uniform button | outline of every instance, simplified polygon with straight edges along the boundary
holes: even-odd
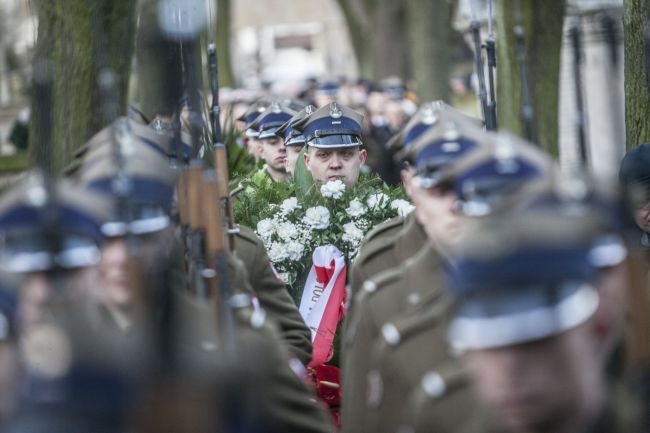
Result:
[[[396,346],[401,341],[401,336],[399,331],[394,324],[390,323],[386,323],[381,327],[382,334],[387,343],[391,346]]]
[[[201,345],[203,350],[207,352],[212,352],[216,350],[216,345],[214,342],[208,341],[203,341]]]
[[[420,303],[421,299],[421,296],[417,293],[412,293],[407,297],[407,301],[409,304],[414,306]]]
[[[422,379],[422,386],[424,390],[427,395],[433,398],[438,398],[444,395],[446,389],[446,385],[444,379],[437,372],[433,371],[426,374]]]
[[[373,293],[377,290],[377,286],[373,281],[367,280],[363,283],[363,287],[362,285],[363,290],[369,293]]]

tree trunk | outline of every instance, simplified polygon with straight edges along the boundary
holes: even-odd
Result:
[[[560,54],[562,35],[562,29],[565,4],[564,0],[550,0],[542,2],[534,0],[521,0],[522,21],[525,31],[525,39],[528,74],[527,80],[535,115],[533,129],[536,135],[539,146],[554,155],[558,155],[558,112],[559,90]],[[521,104],[521,86],[520,69],[517,59],[516,45],[513,31],[515,24],[515,9],[510,2],[497,2],[497,26],[499,30],[497,44],[497,102],[499,127],[510,130],[521,136],[523,129],[520,118]]]
[[[377,0],[377,5],[375,21],[374,61],[375,65],[374,72],[374,80],[380,80],[386,78],[395,76],[400,78],[406,80],[410,74],[409,52],[406,39],[405,17],[406,11],[404,0]]]
[[[359,2],[361,0],[336,0],[346,21],[349,34],[353,49],[356,57],[360,76],[366,78],[373,77],[374,47],[373,30],[369,24],[373,21],[374,6],[367,7]]]
[[[135,2],[131,0],[42,0],[37,3],[39,28],[35,54],[35,59],[50,61],[53,69],[52,144],[51,160],[52,168],[56,173],[66,165],[75,149],[80,146],[103,127],[102,105],[96,80],[98,67],[109,66],[118,76],[118,99],[121,112],[126,114],[128,86],[133,49],[133,39],[135,28]],[[38,120],[49,107],[41,107],[38,101],[33,99],[30,133],[30,159],[33,163],[44,157],[38,129]]]
[[[648,24],[650,17],[650,0],[624,0],[624,70],[625,92],[625,112],[626,142],[627,148],[632,148],[638,144],[650,142],[650,124],[648,120],[650,116],[650,50],[649,41],[644,37],[648,32]]]
[[[217,0],[217,16],[215,33],[218,57],[219,79],[219,83],[220,87],[234,87],[236,84],[232,70],[230,49],[231,37],[231,0]]]
[[[412,75],[417,84],[418,97],[423,101],[428,101],[440,99],[447,101],[449,96],[449,83],[450,59],[449,55],[450,33],[450,8],[447,0],[407,0],[407,17],[406,26],[408,30],[408,40],[410,47]]]

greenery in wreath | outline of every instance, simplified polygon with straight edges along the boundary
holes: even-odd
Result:
[[[355,187],[349,188],[340,180],[331,181],[324,185],[304,181],[304,171],[298,170],[293,181],[285,182],[273,182],[263,177],[255,176],[241,182],[242,191],[236,198],[234,208],[237,223],[252,227],[264,242],[270,258],[281,277],[288,285],[295,300],[299,302],[302,290],[303,277],[310,270],[312,253],[316,247],[329,244],[336,246],[345,256],[348,262],[356,256],[361,241],[368,231],[380,223],[397,216],[405,216],[414,208],[407,200],[402,187],[389,187],[376,175],[362,175]]]

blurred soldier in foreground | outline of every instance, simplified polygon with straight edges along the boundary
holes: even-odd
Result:
[[[305,164],[315,181],[321,184],[331,181],[340,180],[348,187],[355,185],[359,179],[360,170],[366,159],[366,150],[362,148],[361,125],[363,116],[347,107],[333,102],[320,108],[310,115],[295,123],[292,128],[302,133],[305,138],[308,149],[304,156]]]
[[[483,420],[476,414],[476,431],[522,432],[638,432],[638,408],[615,383],[608,383],[605,368],[615,342],[621,338],[623,316],[620,303],[624,286],[611,282],[625,275],[625,269],[618,266],[625,258],[625,247],[598,212],[574,201],[567,201],[518,211],[506,217],[487,220],[464,239],[453,253],[455,266],[448,268],[447,286],[455,304],[448,335],[451,346],[461,354],[477,395],[487,413]]]
[[[157,224],[135,224],[136,229],[143,230],[140,237],[154,241],[144,244],[153,247],[152,256],[148,261],[154,262],[166,253],[174,255],[166,259],[172,261],[174,272],[169,273],[175,287],[184,288],[186,284],[180,249],[175,240],[171,239],[170,222],[171,201],[177,173],[168,167],[168,158],[176,158],[174,145],[168,137],[155,134],[151,128],[140,127],[129,122],[132,136],[131,145],[124,169],[125,173],[133,178],[131,199],[133,208],[141,209],[146,217],[142,221],[149,220]],[[268,258],[262,241],[248,228],[238,226],[239,230],[234,236],[235,253],[244,263],[251,286],[255,292],[255,298],[268,314],[270,319],[279,325],[282,338],[293,355],[306,365],[311,359],[311,345],[310,334],[283,282],[277,277]],[[117,171],[112,155],[111,128],[105,128],[88,142],[77,166],[76,178],[102,192],[111,194],[111,180]],[[110,236],[108,255],[104,257],[103,275],[110,277],[107,294],[112,293],[116,300],[130,292],[123,286],[129,282],[124,280],[127,256],[124,249],[124,234],[116,233]],[[188,145],[182,145],[184,154],[188,151]],[[114,228],[125,227],[119,224],[112,224]],[[112,309],[112,314],[119,310]]]
[[[351,354],[355,354],[360,346],[371,353],[370,361],[360,370],[358,355],[346,363],[354,375],[361,371],[366,378],[364,386],[367,395],[362,431],[394,431],[399,426],[416,431],[453,431],[465,423],[463,409],[472,403],[465,390],[462,371],[450,355],[444,339],[444,318],[448,311],[448,302],[442,294],[441,269],[453,265],[448,252],[474,218],[502,211],[507,198],[527,182],[547,176],[552,166],[550,160],[529,145],[515,141],[514,137],[485,135],[481,144],[450,162],[447,153],[459,152],[463,141],[431,144],[419,149],[414,161],[415,167],[435,167],[435,163],[447,159],[447,166],[434,173],[421,170],[413,177],[418,185],[430,194],[421,197],[415,210],[430,243],[401,267],[380,274],[365,283],[356,300],[354,319],[346,330],[353,340]],[[439,195],[434,195],[432,189],[441,191]]]
[[[410,166],[402,171],[405,188],[416,208],[404,221],[390,222],[368,235],[352,268],[350,297],[344,331],[343,348],[344,359],[343,368],[343,426],[346,431],[370,431],[364,421],[367,391],[367,375],[370,367],[366,356],[378,335],[378,330],[365,322],[382,323],[404,305],[394,302],[394,297],[406,299],[410,288],[396,284],[395,289],[382,291],[387,302],[378,303],[376,307],[370,307],[371,299],[375,298],[376,280],[384,271],[396,267],[428,246],[429,240],[423,226],[427,224],[440,224],[443,235],[447,235],[445,226],[456,219],[453,210],[453,197],[448,187],[440,188],[436,185],[421,185],[418,179],[436,176],[439,171],[459,157],[478,148],[484,135],[478,128],[467,128],[454,113],[448,112],[434,114],[433,110],[424,109],[413,123],[419,125],[419,132],[414,130],[411,136],[423,136],[420,140],[408,139],[403,153]],[[431,259],[425,267],[430,270],[424,273],[429,276],[437,266],[436,254],[425,253],[417,254],[422,260]],[[423,214],[425,208],[431,208],[435,215]],[[437,155],[429,164],[428,154]],[[419,296],[413,300],[417,305],[421,300]],[[457,143],[453,146],[445,146],[446,142]],[[415,140],[418,146],[410,144]]]

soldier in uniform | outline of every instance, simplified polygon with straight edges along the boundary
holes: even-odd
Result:
[[[311,340],[310,333],[303,320],[284,283],[279,279],[270,262],[263,243],[252,230],[242,226],[238,226],[239,231],[234,235],[234,245],[235,253],[244,263],[251,286],[255,292],[255,299],[268,314],[271,320],[279,325],[281,337],[293,355],[306,365],[311,359]],[[133,152],[125,162],[124,173],[146,180],[142,183],[143,189],[138,189],[139,182],[134,183],[134,191],[130,198],[136,199],[136,192],[145,200],[152,201],[157,197],[162,198],[155,204],[159,209],[169,213],[171,196],[152,196],[146,186],[155,184],[154,180],[158,178],[159,188],[167,190],[173,186],[177,175],[167,165],[167,156],[174,152],[173,145],[168,137],[155,134],[151,128],[137,129],[131,128]],[[75,176],[86,184],[93,182],[103,186],[102,192],[112,194],[108,187],[117,169],[114,164],[112,139],[109,127],[92,138],[84,148],[100,150],[81,152],[83,159],[75,165],[79,167]],[[114,267],[120,274],[124,269],[125,251],[122,247],[113,249],[118,259]],[[170,253],[180,255],[180,250],[178,245],[172,245]],[[179,267],[173,275],[175,281],[179,280],[178,273],[183,272]],[[182,257],[172,261],[176,267],[181,265]],[[166,227],[158,227],[154,232],[164,232]],[[123,242],[114,242],[113,245],[123,246]],[[124,239],[118,236],[112,236],[113,240]],[[181,281],[178,286],[184,286],[185,282]],[[122,291],[117,283],[118,293]],[[163,149],[159,152],[152,149]],[[124,280],[118,276],[117,280]]]
[[[320,108],[310,115],[295,123],[292,128],[298,131],[305,137],[308,148],[304,156],[305,165],[317,183],[324,184],[330,181],[340,180],[349,188],[358,182],[361,167],[364,163],[367,155],[366,150],[362,148],[361,127],[363,116],[351,109],[334,102]]]
[[[422,135],[419,140],[409,138],[408,145],[402,150],[403,159],[410,160],[409,167],[402,172],[405,188],[417,209],[401,224],[397,222],[391,223],[383,230],[396,232],[393,236],[383,235],[365,243],[352,268],[351,287],[343,341],[343,356],[344,398],[343,425],[347,425],[345,420],[358,417],[353,408],[361,404],[365,394],[365,373],[356,373],[357,369],[365,370],[365,363],[361,359],[375,337],[357,336],[360,310],[373,292],[371,282],[367,283],[369,290],[362,289],[362,284],[368,279],[399,264],[427,245],[427,238],[422,225],[422,220],[417,217],[419,202],[424,199],[443,203],[445,194],[432,194],[431,189],[421,187],[414,175],[420,171],[432,176],[447,163],[479,146],[478,138],[483,136],[483,132],[475,128],[466,129],[462,119],[451,111],[440,112],[437,123],[433,121],[434,110],[428,109],[421,112],[414,124],[419,125],[420,133],[416,131],[410,135],[414,137]],[[438,149],[440,154],[436,160],[436,165],[430,164],[423,156],[432,149]],[[454,143],[463,143],[462,146],[444,147],[447,141]],[[440,212],[444,213],[449,210],[441,207]],[[408,151],[412,152],[419,160],[410,155]],[[417,142],[412,146],[410,140]]]
[[[352,301],[364,281],[377,273],[395,266],[421,249],[427,241],[420,223],[415,218],[415,212],[405,218],[399,217],[386,222],[373,229],[363,240],[359,253],[352,266],[350,282],[350,301]],[[481,135],[478,126],[472,127],[473,121],[465,121],[467,116],[462,115],[441,101],[434,101],[424,105],[409,122],[406,126],[389,144],[395,153],[399,152],[404,156],[411,145],[415,142],[425,133],[433,129],[425,139],[431,141],[445,133],[445,122],[457,119],[463,130],[461,134]],[[411,197],[412,167],[407,166],[400,172],[406,193]],[[351,302],[348,309],[348,321],[352,310]],[[444,112],[439,117],[443,120],[438,121],[438,113]]]
[[[244,123],[244,128],[245,146],[249,154],[254,157],[257,164],[261,158],[261,144],[258,138],[258,131],[250,127],[253,123],[266,109],[270,105],[270,101],[264,99],[260,99],[252,104],[237,120]]]
[[[283,139],[276,135],[276,131],[286,122],[292,118],[296,113],[288,104],[281,103],[278,101],[274,101],[267,108],[249,127],[259,132],[257,138],[260,142],[261,150],[261,157],[265,162],[264,168],[253,176],[263,173],[273,181],[285,181],[289,179],[289,175],[286,170],[286,149],[283,143]]]
[[[437,185],[447,191],[442,200],[443,208],[430,196],[420,202],[419,211],[430,243],[401,267],[383,273],[366,283],[360,295],[369,292],[355,313],[356,321],[350,324],[350,333],[352,351],[346,363],[352,370],[351,375],[363,374],[366,383],[355,384],[366,388],[355,394],[344,394],[345,398],[362,398],[365,390],[366,400],[350,402],[362,416],[350,431],[394,431],[400,426],[425,432],[434,427],[430,424],[416,425],[404,420],[412,404],[417,404],[422,389],[435,403],[434,409],[427,407],[427,420],[439,418],[437,426],[443,431],[460,427],[464,419],[458,407],[470,404],[459,366],[450,356],[444,340],[444,320],[448,310],[448,303],[442,293],[442,268],[449,266],[448,250],[468,223],[466,218],[485,215],[472,212],[483,204],[489,203],[491,208],[480,208],[485,214],[499,209],[499,201],[530,180],[541,177],[550,171],[551,162],[528,145],[513,146],[508,162],[500,158],[499,144],[489,140],[507,141],[512,138],[489,136],[481,148],[469,152],[454,163],[436,174],[429,175],[420,183]],[[368,361],[360,367],[360,356],[354,357],[359,345],[371,354]],[[434,161],[442,156],[428,149],[425,154]],[[502,164],[509,164],[509,170],[499,171]],[[481,194],[467,195],[468,191],[480,190]]]
[[[277,130],[275,133],[283,139],[286,150],[285,168],[288,175],[293,176],[295,169],[296,163],[305,145],[305,136],[300,132],[293,129],[292,125],[311,115],[316,109],[313,105],[308,105],[294,116]]]
[[[603,268],[615,266],[625,258],[625,250],[620,239],[607,229],[598,212],[578,212],[574,202],[516,211],[505,218],[488,219],[464,239],[453,253],[455,266],[448,268],[447,287],[454,301],[453,312],[449,326],[448,339],[455,351],[460,354],[477,396],[485,412],[484,416],[469,415],[477,420],[475,431],[512,432],[639,432],[636,404],[615,384],[609,384],[605,370],[614,342],[620,337],[623,319],[615,302],[607,296],[609,278],[604,277]]]
[[[247,275],[240,261],[232,255],[229,261],[234,295],[232,303],[236,328],[234,353],[229,352],[216,323],[217,312],[212,305],[170,285],[165,279],[153,281],[150,269],[143,269],[148,289],[140,293],[146,307],[132,311],[132,339],[113,340],[116,333],[106,328],[106,322],[94,320],[97,302],[104,301],[97,286],[97,274],[91,272],[100,260],[101,227],[128,221],[117,221],[107,206],[99,219],[97,214],[99,198],[66,183],[58,188],[56,202],[42,210],[42,184],[18,190],[6,197],[0,209],[0,227],[4,238],[12,241],[3,245],[3,265],[14,273],[30,272],[21,287],[20,312],[24,322],[21,328],[28,382],[22,386],[27,392],[8,431],[124,431],[127,419],[129,396],[155,396],[162,392],[166,399],[135,401],[137,431],[154,431],[148,425],[161,419],[178,423],[180,429],[193,419],[171,419],[183,413],[173,409],[184,403],[181,397],[201,396],[197,404],[204,409],[202,422],[208,414],[217,414],[230,432],[248,424],[273,432],[297,431],[326,433],[332,430],[327,418],[299,377],[300,363],[291,365],[286,349],[280,344],[274,327],[251,301]],[[135,373],[145,375],[144,381],[129,381],[143,376],[123,376],[121,364],[113,365],[107,354],[127,361],[137,354],[143,356]],[[160,254],[153,248],[142,248],[151,238],[138,237],[137,256],[146,260]],[[137,213],[140,218],[129,221],[128,229],[133,231],[161,220]],[[58,364],[67,359],[68,340],[73,348],[71,363]],[[140,407],[160,411],[141,418]],[[44,235],[57,235],[57,242],[43,243]],[[231,391],[233,377],[237,377],[236,394]],[[128,389],[138,385],[138,393]],[[215,392],[221,400],[212,400]],[[149,336],[145,341],[136,337]]]

